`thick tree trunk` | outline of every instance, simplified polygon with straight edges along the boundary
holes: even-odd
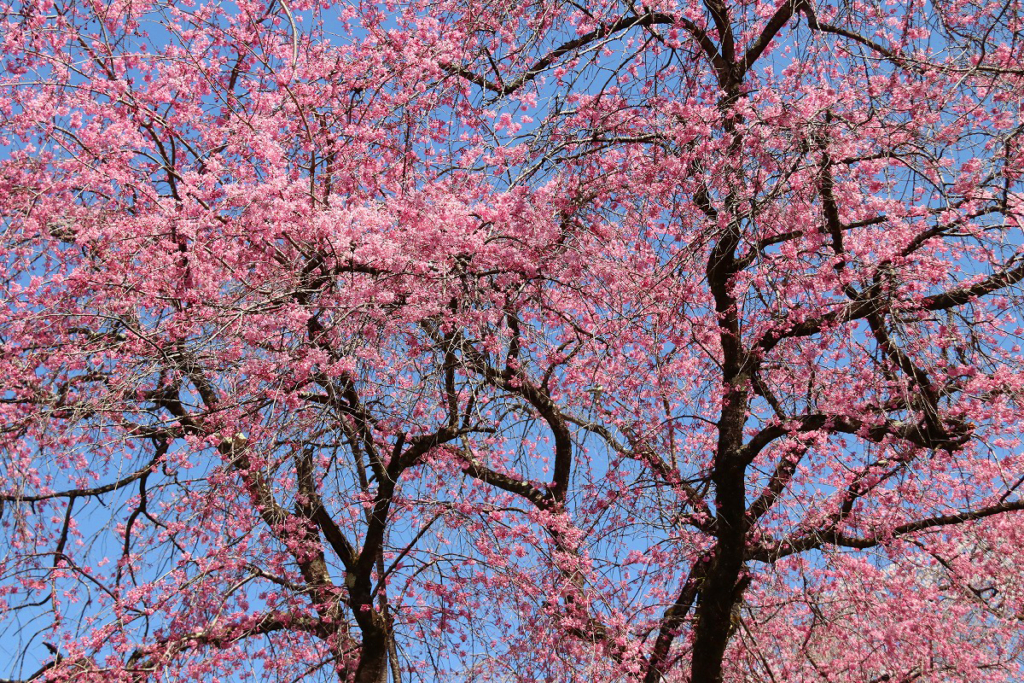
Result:
[[[740,584],[744,550],[744,484],[742,467],[735,467],[716,474],[719,539],[709,572],[702,586],[697,613],[697,622],[692,660],[691,683],[719,683],[722,679],[722,667],[725,651],[733,630],[732,617],[734,606],[741,596]]]
[[[363,633],[363,641],[359,660],[353,679],[354,683],[379,683],[386,681],[389,652],[389,633],[383,622],[383,618],[375,612],[370,612],[366,617],[358,620]]]

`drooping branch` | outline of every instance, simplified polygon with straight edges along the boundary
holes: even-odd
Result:
[[[995,516],[1024,510],[1024,500],[1015,500],[982,507],[975,510],[966,510],[922,519],[902,524],[877,535],[863,537],[849,535],[833,530],[819,530],[780,541],[768,546],[763,546],[749,553],[747,559],[763,562],[774,562],[788,556],[827,546],[834,546],[855,549],[866,549],[879,546],[901,537],[921,532],[962,524]]]
[[[61,498],[84,498],[98,496],[121,489],[137,481],[141,478],[152,472],[154,467],[158,465],[165,454],[166,450],[162,451],[158,449],[156,454],[143,466],[111,483],[95,487],[64,490],[49,493],[25,495],[14,493],[0,493],[0,501],[24,503],[29,503]]]
[[[589,32],[559,46],[534,63],[521,75],[510,83],[495,83],[475,73],[463,66],[446,62],[438,64],[444,71],[460,77],[500,96],[506,96],[514,93],[536,78],[561,58],[566,55],[636,26],[649,26],[675,23],[674,17],[658,13],[647,13],[640,15],[627,15],[610,24],[604,24]]]
[[[823,413],[815,413],[792,417],[788,424],[774,424],[760,430],[742,449],[742,459],[749,464],[768,446],[777,440],[793,432],[813,432],[822,430],[834,433],[851,434],[875,443],[881,443],[894,438],[923,448],[956,450],[964,445],[970,437],[973,428],[964,421],[951,421],[945,425],[892,420],[884,417],[876,422],[844,415],[834,415]]]
[[[741,76],[748,71],[756,62],[789,21],[804,0],[786,0],[769,19],[762,31],[745,52],[739,66]]]
[[[885,309],[886,304],[877,297],[879,293],[876,287],[867,287],[853,300],[830,312],[783,327],[777,327],[767,332],[756,345],[761,354],[765,354],[779,344],[782,340],[811,336],[833,327],[867,318]],[[941,293],[925,296],[917,304],[901,303],[900,312],[949,310],[968,303],[972,300],[1012,287],[1024,280],[1024,262],[1015,256],[997,272],[982,279],[974,284],[955,287]]]

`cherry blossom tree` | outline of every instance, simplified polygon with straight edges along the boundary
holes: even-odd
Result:
[[[1024,5],[1019,1],[766,0],[345,2],[294,0],[0,0],[0,213],[4,247],[0,317],[0,593],[1,673],[19,681],[494,681],[767,682],[1010,681],[1022,674],[1024,611],[1022,285],[1024,278]]]

